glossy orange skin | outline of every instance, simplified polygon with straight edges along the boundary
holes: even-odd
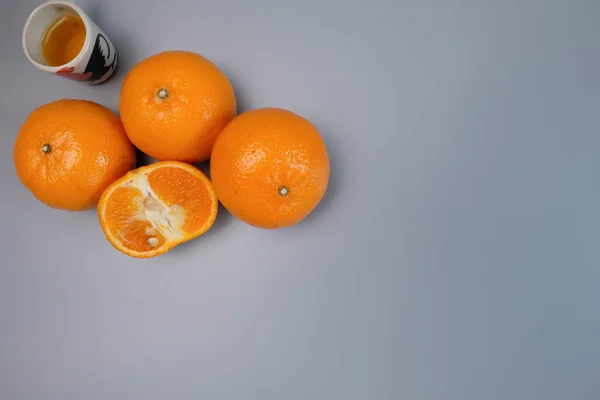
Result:
[[[175,160],[189,163],[203,161],[209,158],[215,139],[228,122],[237,114],[235,94],[227,77],[210,61],[196,53],[181,51],[167,51],[150,57],[142,61],[132,68],[126,76],[121,90],[119,107],[122,120],[129,138],[139,149],[150,156],[159,160]],[[165,88],[166,98],[159,97],[160,90]]]
[[[329,159],[325,143],[316,128],[307,120],[289,111],[275,108],[264,108],[243,113],[234,119],[223,131],[215,143],[211,159],[211,177],[216,195],[229,212],[246,223],[262,228],[278,228],[293,225],[307,216],[318,204],[326,192],[330,173]]]
[[[80,100],[58,100],[39,107],[30,114],[22,126],[14,144],[13,157],[17,174],[23,184],[37,199],[51,207],[73,211],[85,210],[95,206],[104,190],[113,182],[135,167],[136,156],[134,147],[128,139],[121,123],[116,115],[101,105],[92,102]],[[49,153],[42,150],[45,145],[49,145]]]

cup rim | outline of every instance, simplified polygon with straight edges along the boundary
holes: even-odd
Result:
[[[38,68],[47,72],[55,73],[66,67],[74,66],[80,63],[90,47],[89,33],[91,32],[91,28],[88,17],[79,6],[68,0],[50,0],[36,7],[29,15],[22,32],[22,44],[23,50],[26,56],[31,63]],[[67,63],[57,66],[51,66],[39,63],[31,57],[26,44],[26,36],[33,15],[45,7],[59,5],[71,8],[72,10],[76,12],[81,19],[86,30],[86,38],[80,51],[76,57]]]

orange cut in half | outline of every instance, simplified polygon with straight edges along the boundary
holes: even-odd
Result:
[[[98,213],[101,226],[107,238],[116,249],[132,257],[143,258],[153,257],[164,253],[176,246],[199,236],[208,230],[213,224],[217,214],[218,202],[209,179],[200,171],[189,164],[173,161],[166,161],[139,168],[129,172],[106,189],[99,200]]]

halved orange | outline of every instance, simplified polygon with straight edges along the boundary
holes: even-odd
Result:
[[[97,207],[100,223],[108,240],[118,250],[132,257],[145,258],[152,257],[162,254],[176,246],[199,236],[208,230],[213,224],[217,214],[218,202],[209,179],[200,171],[189,164],[173,161],[163,161],[131,171],[108,187],[101,197]]]

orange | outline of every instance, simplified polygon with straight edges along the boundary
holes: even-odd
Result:
[[[181,243],[188,241],[206,232],[213,224],[217,214],[218,202],[208,178],[200,171],[191,165],[175,161],[167,161],[153,164],[133,170],[110,186],[103,194],[98,205],[99,220],[107,238],[116,249],[132,257],[147,258],[162,254]]]
[[[119,102],[120,114],[127,133],[132,142],[141,150],[150,156],[159,160],[173,160],[189,162],[199,162],[209,158],[215,139],[228,122],[236,116],[236,101],[233,89],[227,77],[211,62],[198,54],[184,51],[169,51],[154,55],[142,61],[132,68],[124,79]]]
[[[275,228],[288,226],[297,223],[309,214],[318,204],[326,192],[330,171],[330,167],[327,149],[321,136],[317,130],[308,120],[287,110],[272,108],[264,108],[243,113],[234,119],[223,131],[215,143],[211,159],[211,176],[216,194],[227,210],[236,217],[252,225],[263,228]]]
[[[99,104],[82,100],[58,100],[37,108],[27,117],[16,138],[13,151],[13,156],[17,174],[21,182],[37,199],[51,207],[75,211],[93,208],[104,190],[113,182],[135,166],[136,157],[134,147],[128,139],[119,118],[109,110]]]

